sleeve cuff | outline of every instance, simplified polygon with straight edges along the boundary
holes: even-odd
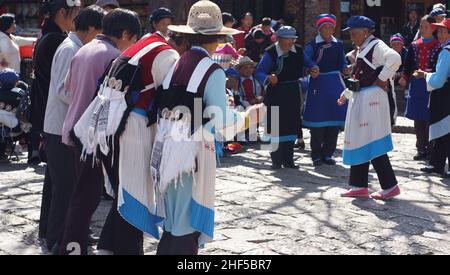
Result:
[[[430,81],[433,74],[431,73],[427,73],[425,79],[426,79],[427,87],[427,91],[431,92],[432,91],[436,89],[434,87],[430,85]]]

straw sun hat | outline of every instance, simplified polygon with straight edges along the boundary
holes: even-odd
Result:
[[[187,21],[187,25],[171,25],[168,27],[170,31],[187,34],[217,35],[233,35],[238,34],[243,32],[230,28],[224,27],[222,20],[222,13],[219,7],[214,3],[210,1],[206,0],[201,0],[192,6],[189,12],[188,20]]]

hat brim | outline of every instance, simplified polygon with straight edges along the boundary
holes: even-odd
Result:
[[[277,38],[284,39],[298,39],[298,36],[277,36]]]
[[[432,23],[431,25],[433,29],[444,28],[450,29],[450,27],[442,23]]]
[[[257,63],[255,62],[245,62],[243,63],[242,63],[235,65],[235,68],[238,69],[242,67],[248,65],[252,65],[250,66],[256,67],[257,65]]]
[[[207,30],[203,31],[200,30],[196,31],[187,25],[169,25],[168,28],[169,30],[177,33],[190,34],[212,35],[234,35],[239,34],[244,32],[235,29],[224,27],[221,30],[217,31],[218,30],[211,31]]]

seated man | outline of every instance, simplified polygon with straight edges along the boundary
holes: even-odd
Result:
[[[256,63],[252,61],[249,57],[242,57],[238,62],[238,63],[235,67],[239,75],[239,93],[241,101],[242,106],[246,108],[253,105],[262,103],[264,98],[264,90],[261,84],[254,75],[255,71]]]

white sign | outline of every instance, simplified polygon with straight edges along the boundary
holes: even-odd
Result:
[[[341,12],[344,13],[349,13],[350,11],[350,2],[341,2]]]
[[[366,0],[366,2],[367,6],[372,7],[381,7],[381,0]]]

